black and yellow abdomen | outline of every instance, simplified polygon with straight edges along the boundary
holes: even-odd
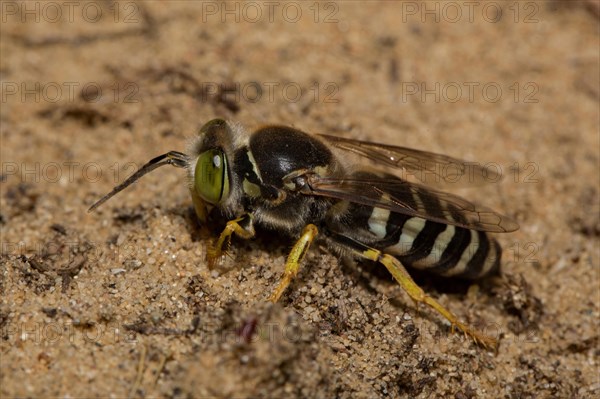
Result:
[[[475,279],[494,272],[500,267],[501,249],[497,241],[484,232],[432,221],[376,207],[348,202],[344,217],[337,221],[332,222],[329,228],[344,234],[351,239],[394,256],[405,266],[430,272],[443,276]],[[430,214],[436,215],[441,204],[431,204]],[[416,191],[412,196],[402,195],[405,199],[409,198],[413,201],[419,201],[419,195]],[[364,172],[354,174],[362,178],[368,178],[371,174]],[[394,192],[380,194],[384,196],[393,196]],[[460,221],[460,214],[456,212],[456,220]],[[400,190],[403,184],[398,184]],[[353,246],[350,241],[347,246]],[[391,176],[390,179],[399,179]]]

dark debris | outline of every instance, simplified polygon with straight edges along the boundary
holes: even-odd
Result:
[[[495,289],[495,293],[499,298],[505,311],[518,318],[509,322],[508,327],[514,334],[520,334],[528,330],[539,330],[538,324],[544,312],[544,308],[541,301],[533,294],[531,286],[527,283],[522,275],[516,276],[506,274],[502,285]]]

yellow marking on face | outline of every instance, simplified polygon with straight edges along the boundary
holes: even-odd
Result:
[[[244,178],[243,183],[243,189],[244,191],[247,195],[255,198],[260,196],[261,195],[261,191],[259,186],[251,182]]]

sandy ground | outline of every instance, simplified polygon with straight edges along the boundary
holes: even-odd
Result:
[[[40,3],[2,2],[0,77],[2,85],[1,122],[0,395],[4,397],[321,397],[588,398],[600,396],[599,344],[599,18],[597,2],[408,2],[284,3],[156,2]],[[472,284],[417,275],[418,283],[463,319],[501,340],[497,352],[489,351],[454,333],[436,313],[414,305],[379,265],[344,263],[323,248],[312,249],[296,281],[277,306],[265,301],[277,284],[292,241],[263,229],[253,241],[234,240],[230,257],[219,270],[209,270],[204,259],[207,245],[223,226],[217,222],[201,228],[194,217],[182,171],[166,168],[153,173],[91,215],[86,208],[150,158],[170,150],[183,150],[200,125],[215,116],[235,120],[251,128],[267,123],[283,123],[301,128],[440,152],[498,167],[505,178],[499,183],[472,188],[453,188],[453,192],[501,211],[520,222],[520,231],[497,236],[504,248],[501,276]]]

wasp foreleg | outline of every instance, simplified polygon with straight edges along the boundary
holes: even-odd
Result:
[[[224,255],[229,247],[231,240],[231,235],[235,233],[239,238],[248,239],[255,237],[255,232],[251,215],[244,215],[245,216],[229,221],[215,244],[207,249],[207,259],[209,268],[213,268],[218,260]],[[226,250],[222,250],[224,246]]]
[[[270,301],[277,302],[298,272],[302,261],[312,242],[318,234],[318,230],[316,226],[312,224],[309,224],[305,226],[301,236],[295,244],[287,258],[285,271],[279,285],[273,294],[269,298]]]

